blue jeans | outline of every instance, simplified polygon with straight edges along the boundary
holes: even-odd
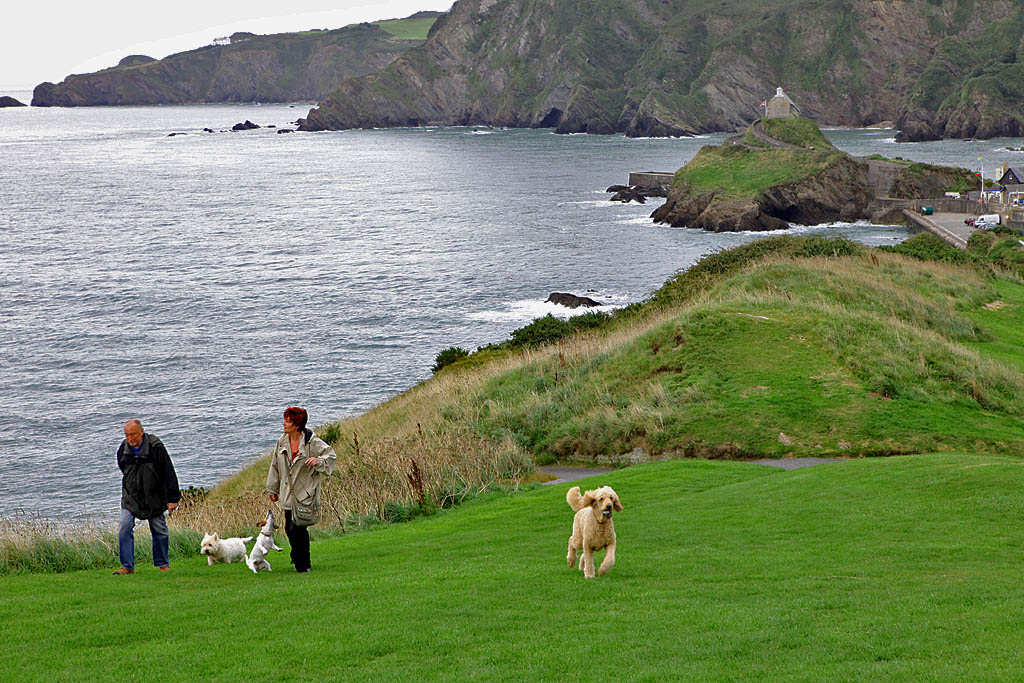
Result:
[[[118,538],[120,559],[122,568],[134,570],[134,534],[135,516],[127,510],[121,509]],[[169,533],[165,517],[162,515],[148,520],[152,537],[153,549],[153,562],[156,567],[169,566]]]

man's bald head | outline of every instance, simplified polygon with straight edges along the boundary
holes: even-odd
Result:
[[[125,422],[124,429],[125,438],[129,445],[137,449],[142,443],[144,432],[141,422],[137,419],[131,419]]]

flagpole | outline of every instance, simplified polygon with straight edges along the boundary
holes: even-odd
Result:
[[[980,177],[981,179],[981,190],[979,198],[979,202],[984,204],[985,197],[984,174],[984,168],[983,157],[979,156],[978,160],[982,162],[981,165]]]

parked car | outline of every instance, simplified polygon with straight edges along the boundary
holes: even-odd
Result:
[[[979,229],[988,229],[1000,224],[1000,218],[999,214],[983,214],[985,215],[973,216],[965,218],[965,224],[972,226]]]

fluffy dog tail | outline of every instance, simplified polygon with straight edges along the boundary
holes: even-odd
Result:
[[[583,500],[579,486],[574,486],[567,491],[566,498],[567,502],[574,511],[578,511],[584,507]]]
[[[255,537],[249,536],[251,537],[246,537],[241,539],[243,542],[244,543],[252,540]]]

